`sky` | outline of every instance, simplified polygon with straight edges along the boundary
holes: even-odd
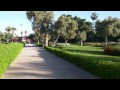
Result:
[[[27,31],[28,32],[27,35],[32,34],[30,33],[34,33],[33,32],[31,25],[31,22],[27,19],[26,12],[27,11],[0,11],[0,31],[5,32],[5,28],[9,26],[14,27],[17,29],[15,32],[18,36],[20,36],[20,32],[23,31],[23,32]],[[54,14],[54,20],[56,20],[63,14],[70,14],[74,17],[75,16],[79,17],[83,19],[87,19],[85,20],[92,22],[92,19],[90,17],[93,12],[96,12],[98,15],[98,19],[102,20],[101,21],[108,17],[109,16],[120,18],[120,11],[55,11],[53,12]],[[22,27],[21,25],[22,23]]]

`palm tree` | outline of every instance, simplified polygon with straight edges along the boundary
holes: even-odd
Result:
[[[14,36],[14,31],[17,29],[14,27],[11,28],[13,36],[12,42],[13,42]]]
[[[14,37],[14,31],[17,29],[14,27],[11,28],[12,32],[12,33]]]
[[[10,31],[12,30],[10,26],[9,26],[5,28],[5,30],[7,33],[6,32],[7,42],[10,40]]]
[[[21,31],[21,36],[22,38],[23,31]]]
[[[27,41],[26,33],[27,35],[27,31],[25,31],[25,38]]]
[[[26,38],[27,31],[25,31],[25,36]]]
[[[4,29],[9,33],[10,33],[11,29],[11,27],[9,26]]]
[[[22,38],[23,30],[22,32],[21,30],[21,40]]]
[[[15,32],[15,41],[17,41],[17,34]]]
[[[91,18],[93,21],[93,28],[94,34],[96,32],[95,29],[95,21],[98,17],[98,14],[94,12],[93,14],[92,12]]]

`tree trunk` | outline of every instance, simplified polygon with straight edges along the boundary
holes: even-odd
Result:
[[[26,33],[25,36],[25,40],[27,40],[26,37]]]
[[[109,38],[105,37],[105,46],[109,45],[108,44],[108,39]]]
[[[68,40],[65,40],[65,44],[67,44]]]
[[[37,42],[39,44],[40,43],[39,40],[39,38]]]
[[[45,46],[48,46],[48,42],[49,38],[48,40],[48,34],[46,34],[45,41]]]
[[[80,46],[83,46],[83,42],[81,40],[80,42]]]
[[[14,36],[14,30],[12,34],[13,34],[12,42],[13,42]]]
[[[93,31],[95,34],[95,23],[93,19]]]
[[[59,34],[57,38],[55,41],[53,46],[55,46],[59,37],[61,36]]]
[[[22,40],[22,33],[21,35],[21,42]]]

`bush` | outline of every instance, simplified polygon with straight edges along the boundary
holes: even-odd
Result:
[[[47,50],[57,55],[58,56],[59,56],[80,67],[81,68],[82,68],[96,75],[102,77],[100,78],[109,79],[120,79],[120,64],[118,60],[118,62],[116,61],[117,62],[110,61],[110,57],[108,61],[105,57],[95,57],[95,55],[93,56],[89,56],[78,54],[80,53],[72,52],[64,50],[58,48],[46,47]]]
[[[118,42],[120,42],[120,39],[117,39]]]
[[[27,42],[22,42],[25,47],[26,43]]]
[[[6,70],[14,59],[15,59],[22,49],[24,45],[21,43],[12,43],[8,44],[0,44],[0,78],[2,75]]]
[[[51,48],[54,44],[54,42],[50,41],[49,40],[49,45]]]
[[[44,45],[41,43],[37,43],[36,44],[38,47],[42,47]]]
[[[106,46],[104,49],[104,53],[108,55],[119,56],[120,56],[120,46],[115,46],[117,45],[113,46]]]

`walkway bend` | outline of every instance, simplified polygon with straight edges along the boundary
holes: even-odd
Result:
[[[37,47],[33,44],[27,44],[26,47],[24,47],[22,51],[18,56],[16,59],[10,66],[3,76],[2,79],[98,79],[100,78],[90,73],[83,70],[76,66],[61,58],[49,52],[42,48],[38,47]]]

